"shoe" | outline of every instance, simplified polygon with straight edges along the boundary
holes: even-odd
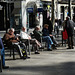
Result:
[[[52,48],[55,48],[56,47],[54,43],[52,46]]]
[[[30,59],[31,58],[27,56],[26,59]]]
[[[23,59],[26,59],[28,57],[23,57]]]
[[[35,54],[41,54],[39,52],[35,52]]]
[[[53,49],[57,49],[55,45],[53,43],[52,48]]]
[[[53,49],[58,49],[56,47]]]
[[[8,67],[10,66],[4,66],[1,68],[6,69],[10,68]]]
[[[26,57],[21,57],[21,59],[26,59]]]
[[[72,49],[70,47],[66,49]]]
[[[48,49],[47,51],[52,51],[52,49]]]
[[[71,48],[74,49],[74,47]]]
[[[52,49],[58,49],[56,47],[52,47]]]
[[[39,49],[44,49],[43,45],[42,47],[39,47]]]
[[[56,47],[60,47],[60,44],[57,44]]]

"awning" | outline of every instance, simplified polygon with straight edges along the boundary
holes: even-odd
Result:
[[[21,10],[21,8],[14,8],[14,11],[13,9],[12,14],[16,15],[14,14],[20,14]]]

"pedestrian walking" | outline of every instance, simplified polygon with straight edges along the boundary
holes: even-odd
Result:
[[[54,26],[54,32],[57,36],[59,34],[59,30],[58,21],[56,18]]]
[[[52,34],[53,29],[53,25],[50,19],[50,15],[47,19],[47,20],[46,24],[50,25],[48,26],[49,34]]]

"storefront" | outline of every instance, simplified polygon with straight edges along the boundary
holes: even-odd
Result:
[[[0,2],[0,30],[6,30],[6,32],[9,27],[10,29],[10,17],[12,12],[14,8],[14,3],[10,2],[11,3],[7,2],[9,3],[5,2]]]
[[[22,26],[26,27],[27,30],[26,31],[30,30],[29,29],[29,28],[33,28],[38,24],[39,24],[38,18],[37,20],[38,14],[37,9],[39,5],[40,4],[36,2],[39,2],[37,0],[33,0],[29,1],[31,0],[27,0],[25,1],[21,1],[21,4],[22,8],[21,6],[22,10]],[[37,6],[37,4],[38,4],[38,5]]]
[[[6,3],[0,2],[0,30],[5,30],[6,28]],[[4,20],[4,16],[5,14],[5,18]]]

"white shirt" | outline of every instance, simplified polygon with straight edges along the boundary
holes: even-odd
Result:
[[[21,39],[30,39],[31,37],[25,32],[21,31],[20,34]]]
[[[58,26],[57,22],[56,24],[55,22],[55,26]]]

